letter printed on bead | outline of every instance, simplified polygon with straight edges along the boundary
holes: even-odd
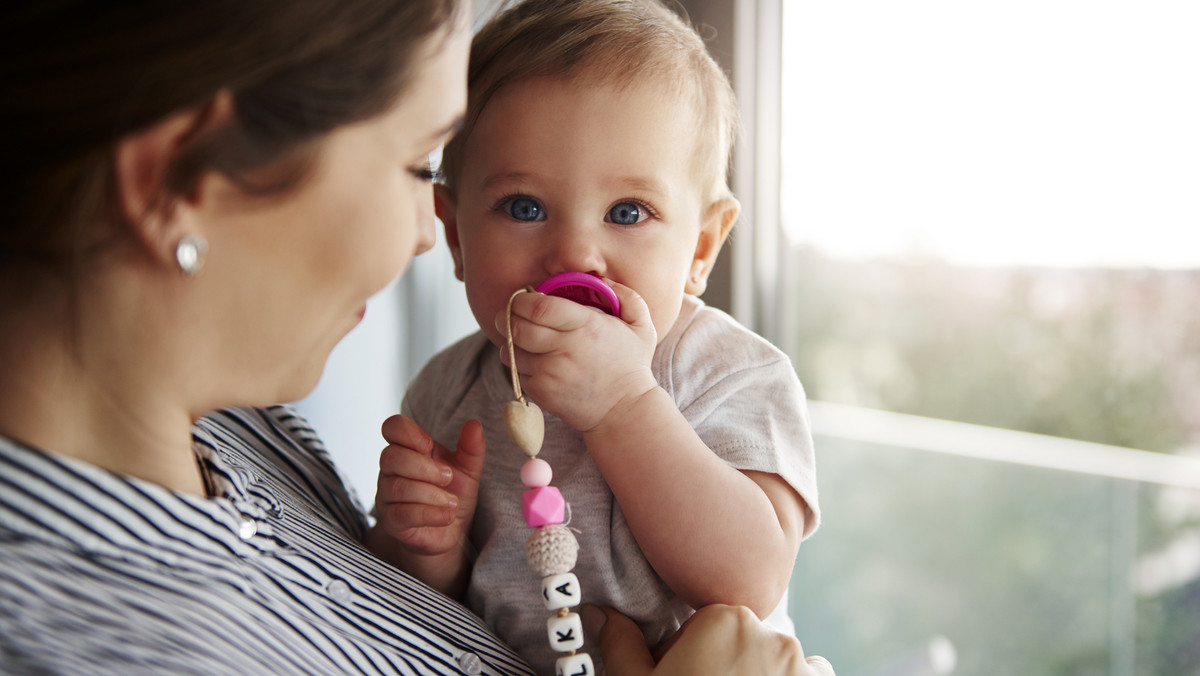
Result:
[[[581,602],[581,588],[577,577],[571,572],[544,577],[542,583],[542,593],[546,608],[550,610],[557,610],[563,608],[578,606]]]
[[[552,648],[559,652],[568,652],[576,650],[582,647],[584,642],[583,629],[580,616],[575,613],[569,613],[564,616],[554,616],[548,619],[547,623],[549,642]]]
[[[587,653],[577,653],[572,655],[568,655],[557,659],[556,664],[556,676],[594,676],[594,667],[591,658]]]

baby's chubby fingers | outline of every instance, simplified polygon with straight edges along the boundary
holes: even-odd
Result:
[[[404,415],[394,415],[385,420],[382,428],[383,436],[390,443],[382,452],[380,458],[381,484],[384,476],[401,478],[428,483],[437,486],[447,486],[453,477],[453,469],[440,457],[445,453],[438,453],[438,444],[416,423]]]
[[[408,447],[425,455],[432,455],[436,445],[431,436],[412,419],[402,414],[396,414],[386,418],[381,427],[382,437],[391,445]]]
[[[383,436],[390,443],[380,454],[380,471],[377,483],[376,508],[385,518],[389,531],[399,537],[401,531],[411,528],[446,525],[452,520],[458,504],[458,498],[446,488],[451,483],[454,473],[451,467],[437,456],[438,446],[422,428],[404,415],[394,415],[385,420],[382,428]]]
[[[454,521],[459,504],[459,498],[444,487],[449,484],[453,473],[448,468],[430,457],[408,447],[389,445],[381,455],[381,471],[378,478],[375,505],[381,522],[388,533],[402,542],[424,553],[434,553],[439,550],[436,540],[427,529],[446,527]]]
[[[511,305],[512,315],[511,320],[513,339],[534,352],[541,352],[540,341],[552,338],[554,334],[576,330],[595,320],[598,315],[604,315],[601,311],[567,299],[536,293],[522,293],[515,297]],[[503,335],[508,335],[510,321],[506,310],[502,310],[495,317],[496,330]]]
[[[407,501],[399,502],[378,502],[376,506],[381,522],[387,532],[405,544],[427,546],[427,537],[423,529],[440,528],[450,525],[455,518],[457,506],[456,498],[443,492],[442,496],[452,504],[438,504],[434,502]]]
[[[388,467],[380,472],[377,489],[380,501],[388,503],[420,503],[438,506],[456,506],[455,496],[445,488],[449,484],[452,473],[428,458],[407,449],[391,447],[396,450],[384,452],[389,456],[386,462]]]
[[[412,448],[393,444],[386,447],[380,455],[380,478],[402,479],[408,482],[418,482],[428,485],[443,487],[449,485],[453,477],[453,470],[449,465]]]
[[[649,308],[643,298],[631,288],[610,280],[605,280],[616,294],[621,304],[621,319],[639,334],[646,334],[652,344],[657,344],[657,335]]]
[[[459,546],[473,515],[485,451],[485,443],[480,423],[469,420],[463,427],[454,453],[437,443],[414,421],[402,415],[395,415],[385,420],[382,431],[389,444],[382,452],[375,504],[380,523],[384,531],[404,545],[408,552],[422,556],[443,555]]]

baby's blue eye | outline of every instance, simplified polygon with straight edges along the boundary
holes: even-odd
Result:
[[[508,214],[517,221],[535,221],[544,220],[544,212],[538,203],[531,198],[525,197],[515,197],[509,201],[507,208]]]
[[[608,220],[613,223],[621,225],[632,225],[637,223],[642,219],[641,210],[637,204],[632,202],[622,202],[612,207],[608,213]]]

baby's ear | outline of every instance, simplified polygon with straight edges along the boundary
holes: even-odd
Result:
[[[706,289],[708,279],[721,249],[737,219],[740,212],[740,204],[737,199],[731,196],[726,196],[710,204],[703,215],[695,251],[688,278],[685,283],[685,292],[694,295],[701,295]]]
[[[455,275],[458,280],[464,281],[464,271],[461,246],[458,231],[456,213],[456,202],[451,192],[446,186],[439,184],[434,184],[435,212],[438,218],[443,224],[446,240],[454,261]]]

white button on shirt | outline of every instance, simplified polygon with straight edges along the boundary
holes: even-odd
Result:
[[[335,579],[326,586],[326,592],[331,599],[341,604],[345,604],[351,601],[353,596],[349,585],[343,580]]]
[[[242,520],[239,524],[238,531],[238,535],[242,540],[247,541],[251,539],[257,534],[258,528],[257,524],[255,520],[247,517]]]
[[[464,653],[458,657],[457,661],[464,674],[471,676],[477,676],[482,673],[482,663],[478,656],[473,653]]]

